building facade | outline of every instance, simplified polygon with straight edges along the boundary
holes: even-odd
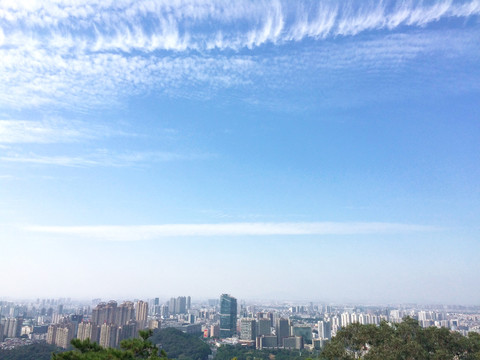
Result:
[[[236,333],[237,313],[237,299],[227,294],[222,294],[220,298],[220,338],[225,338],[232,337]]]

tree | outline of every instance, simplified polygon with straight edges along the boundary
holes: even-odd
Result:
[[[480,335],[476,333],[470,333],[467,338],[456,332],[453,332],[445,328],[430,327],[425,329],[421,327],[416,320],[407,317],[401,323],[391,324],[382,321],[381,326],[353,324],[340,330],[337,334],[325,347],[321,354],[321,359],[336,360],[362,359],[367,360],[454,360],[480,360]]]
[[[42,343],[35,343],[30,345],[22,346],[7,350],[0,349],[0,359],[5,360],[50,360],[53,352],[58,352],[62,351],[62,349],[50,344]]]
[[[52,360],[136,360],[140,359],[151,360],[168,360],[166,353],[162,350],[159,355],[159,349],[152,342],[148,340],[152,335],[152,330],[139,331],[140,338],[124,340],[120,342],[120,349],[104,348],[88,339],[83,341],[74,338],[71,343],[74,348],[74,350],[69,351],[58,354],[52,354]]]
[[[163,329],[156,329],[149,340],[155,344],[161,344],[161,347],[168,353],[170,357],[180,360],[207,360],[211,352],[210,346],[197,335],[191,334],[187,334],[175,328],[167,328]]]

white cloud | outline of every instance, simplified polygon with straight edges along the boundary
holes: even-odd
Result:
[[[85,54],[78,54],[74,56],[63,56],[40,49],[32,52],[20,49],[8,50],[0,48],[0,95],[0,105],[15,107],[36,106],[44,104],[69,104],[81,109],[87,109],[93,106],[106,107],[117,103],[122,97],[145,92],[153,88],[168,94],[187,96],[189,95],[178,90],[187,83],[190,87],[190,92],[194,95],[195,87],[215,89],[248,83],[247,74],[252,76],[254,63],[251,59],[244,57],[229,58],[223,57],[214,58],[195,56],[185,58],[148,56],[125,56],[113,53]],[[246,69],[253,69],[249,73]]]
[[[6,143],[10,144],[17,143],[59,143],[76,141],[85,139],[98,137],[99,134],[103,134],[99,127],[93,126],[87,126],[81,122],[57,120],[40,121],[18,120],[0,120],[0,143]]]
[[[48,165],[72,167],[94,167],[98,166],[105,167],[119,167],[149,164],[154,163],[176,161],[182,160],[186,161],[190,160],[205,159],[214,156],[210,154],[183,154],[171,152],[135,152],[119,153],[106,150],[97,150],[87,154],[73,156],[69,155],[55,156],[41,155],[30,153],[26,154],[10,152],[0,157],[0,161],[12,163],[18,163],[42,165]]]
[[[133,226],[29,226],[24,229],[31,232],[87,239],[115,241],[136,241],[157,239],[169,237],[241,236],[302,235],[349,235],[372,234],[391,234],[432,231],[439,230],[434,227],[419,225],[391,223],[365,222],[342,223],[338,222],[315,222],[311,223],[236,223],[214,224],[176,224]]]
[[[445,0],[433,2],[397,1],[364,2],[350,0],[313,2],[265,1],[246,1],[230,2],[210,0],[200,2],[191,0],[167,1],[128,0],[120,1],[39,1],[21,0],[13,2],[0,0],[0,102],[0,106],[17,109],[53,104],[84,109],[120,104],[123,97],[147,92],[151,90],[175,97],[209,97],[222,89],[254,84],[258,75],[270,73],[272,68],[283,66],[292,67],[302,62],[291,56],[285,63],[264,57],[256,58],[253,50],[265,44],[280,46],[292,41],[315,40],[356,35],[368,30],[395,29],[402,26],[421,27],[442,19],[454,17],[466,18],[480,14],[480,0],[460,1]],[[418,54],[427,46],[443,46],[442,36],[434,36],[420,43],[412,31],[412,37],[403,41],[383,41],[383,48],[378,47],[379,43],[356,41],[357,51],[337,50],[332,43],[324,43],[310,59],[314,64],[340,68],[350,65],[363,56],[363,61],[377,64]],[[461,39],[466,34],[459,34],[459,43],[467,43]],[[409,44],[413,39],[416,49]]]
[[[22,28],[27,34],[51,46],[67,42],[74,46],[87,44],[88,50],[99,51],[121,50],[127,52],[137,50],[143,51],[166,50],[182,51],[189,50],[205,50],[217,45],[220,49],[230,48],[236,50],[260,46],[268,42],[275,43],[293,40],[299,41],[307,37],[319,38],[354,35],[367,30],[384,29],[393,29],[400,26],[424,26],[443,18],[458,17],[467,17],[480,14],[480,0],[463,1],[441,0],[432,2],[408,1],[397,1],[363,2],[351,0],[337,1],[304,1],[300,2],[280,1],[233,1],[229,2],[213,0],[199,2],[194,0],[168,1],[131,0],[115,2],[80,1],[71,3],[63,1],[26,1],[10,2],[4,1],[0,3],[0,19],[4,20],[8,34],[14,29]],[[58,41],[58,37],[65,37],[65,41]],[[39,28],[45,31],[31,31]],[[13,43],[17,46],[22,46],[17,42]]]
[[[26,49],[0,48],[0,104],[5,108],[19,108],[52,104],[86,110],[95,107],[108,107],[121,104],[121,99],[128,96],[145,93],[151,90],[173,97],[190,98],[207,98],[224,89],[248,87],[250,91],[260,79],[265,86],[273,87],[281,85],[287,80],[283,74],[295,69],[297,75],[290,79],[295,81],[305,68],[323,70],[316,76],[327,76],[331,70],[367,67],[371,69],[373,63],[377,69],[394,67],[419,55],[437,52],[443,56],[465,56],[465,51],[479,51],[471,46],[478,33],[450,32],[446,34],[438,34],[433,30],[427,38],[422,33],[398,34],[345,42],[340,46],[330,42],[319,47],[310,46],[284,55],[280,54],[267,54],[260,59],[253,55],[191,54],[184,56],[173,54],[127,55],[119,53],[107,53],[73,52],[70,56],[35,48],[36,44],[26,45]]]

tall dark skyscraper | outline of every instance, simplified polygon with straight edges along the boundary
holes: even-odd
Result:
[[[289,337],[290,333],[290,326],[289,321],[288,319],[278,318],[276,322],[276,327],[277,343],[279,347],[283,347],[283,339]]]
[[[235,334],[236,330],[237,314],[237,299],[227,294],[222,294],[220,298],[220,337],[223,338],[231,337]]]

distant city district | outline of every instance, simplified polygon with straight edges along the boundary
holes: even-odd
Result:
[[[211,345],[213,350],[220,345],[241,345],[258,349],[300,349],[319,350],[342,328],[354,323],[379,325],[382,321],[397,323],[407,316],[416,319],[422,327],[444,327],[467,336],[468,332],[480,332],[480,307],[425,305],[388,305],[382,306],[327,304],[321,303],[263,302],[239,301],[229,294],[222,294],[220,298],[194,302],[190,296],[173,297],[168,300],[153,299],[118,302],[114,300],[106,302],[95,298],[88,304],[70,299],[37,299],[33,301],[0,301],[0,349],[10,349],[38,342],[44,342],[66,349],[70,347],[70,341],[75,338],[92,340],[104,347],[118,347],[122,340],[137,337],[139,330],[146,329],[176,328],[186,333],[202,335]]]

